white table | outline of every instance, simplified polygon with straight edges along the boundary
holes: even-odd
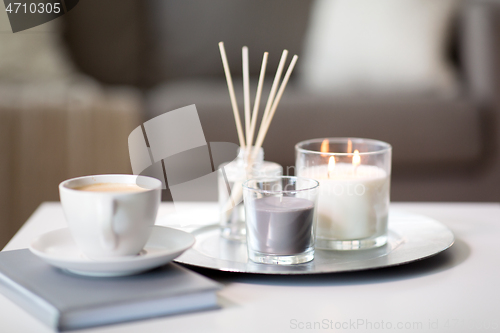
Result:
[[[291,277],[275,276],[259,276],[223,273],[211,273],[207,275],[225,284],[225,288],[218,293],[222,309],[115,325],[87,330],[93,332],[293,332],[363,332],[372,331],[383,332],[391,329],[396,332],[500,332],[500,322],[500,204],[463,203],[394,203],[393,207],[415,213],[427,215],[440,221],[452,229],[457,239],[452,248],[434,257],[407,265],[364,272]],[[47,231],[66,226],[59,203],[43,203],[3,250],[13,250],[27,247],[31,239]],[[172,204],[162,204],[157,223],[165,225],[212,223],[217,219],[217,208],[212,204],[186,204],[177,207],[185,208],[184,212],[175,213]],[[0,332],[50,332],[52,331],[0,294]]]

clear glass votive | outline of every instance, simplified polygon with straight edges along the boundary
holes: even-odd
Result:
[[[327,138],[309,140],[298,143],[295,147],[296,153],[296,175],[318,180],[321,185],[318,201],[318,224],[316,232],[316,247],[321,249],[348,250],[364,249],[382,246],[387,243],[388,216],[390,197],[391,156],[392,148],[390,144],[376,140],[356,138]]]
[[[219,202],[220,215],[221,235],[224,238],[242,242],[246,241],[246,234],[245,213],[242,192],[242,185],[247,179],[263,177],[280,176],[283,174],[283,168],[279,164],[264,160],[264,151],[261,147],[257,156],[251,167],[247,163],[249,150],[240,148],[236,159],[229,163],[225,163],[220,166],[220,170],[218,176]],[[229,193],[233,193],[232,197]]]
[[[305,263],[314,259],[315,234],[316,222],[316,206],[319,184],[316,180],[298,177],[279,176],[275,177],[250,179],[243,184],[243,192],[246,217],[247,241],[248,256],[250,260],[259,263],[285,265]]]

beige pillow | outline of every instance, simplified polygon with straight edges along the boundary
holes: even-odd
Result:
[[[301,67],[301,83],[310,90],[322,94],[402,94],[419,94],[424,93],[453,94],[457,86],[454,70],[448,58],[446,47],[449,39],[449,29],[457,9],[458,1],[452,0],[317,0],[314,6],[305,45],[303,60]]]
[[[59,18],[36,27],[16,33],[12,33],[7,14],[4,10],[0,10],[0,81],[5,82],[41,82],[59,80],[68,78],[73,71],[73,66],[60,39],[59,22]]]

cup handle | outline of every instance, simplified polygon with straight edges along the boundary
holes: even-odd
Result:
[[[118,244],[118,238],[115,232],[113,224],[113,218],[115,213],[116,207],[116,202],[114,198],[103,198],[101,205],[100,216],[101,236],[101,243],[104,248],[108,250],[112,250],[116,248]]]

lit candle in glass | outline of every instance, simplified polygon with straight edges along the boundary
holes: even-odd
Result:
[[[391,158],[391,146],[381,141],[362,139],[332,138],[311,140],[299,143],[296,147],[297,159],[297,175],[318,180],[321,184],[318,200],[318,208],[317,247],[329,249],[356,249],[380,246],[386,243],[387,237],[387,225],[389,202]]]

